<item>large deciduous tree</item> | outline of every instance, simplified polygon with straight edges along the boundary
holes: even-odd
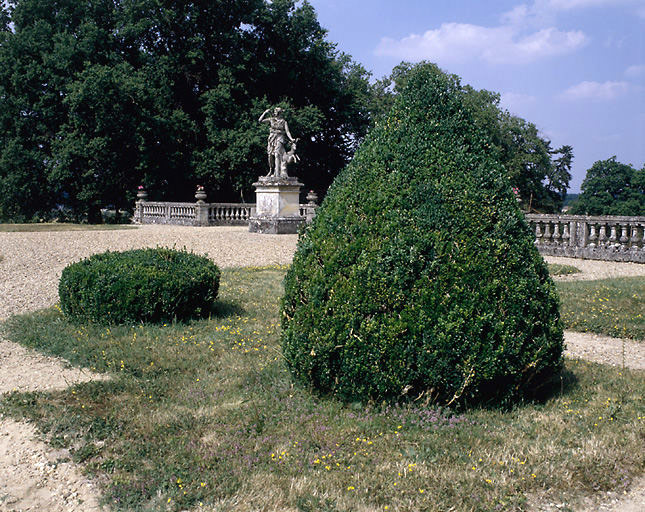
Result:
[[[499,160],[504,166],[512,185],[518,189],[523,205],[532,211],[545,212],[559,212],[566,196],[566,191],[571,178],[570,171],[573,158],[573,148],[566,145],[553,150],[550,141],[544,138],[534,124],[511,114],[500,106],[500,94],[484,90],[477,90],[469,86],[464,86],[464,107],[471,111],[473,120],[488,136],[493,147],[497,151]],[[399,91],[403,89],[411,72],[419,66],[404,62],[395,68],[390,76],[383,79],[375,84],[372,107],[375,113],[375,119],[387,113]]]
[[[54,148],[57,142],[64,134],[61,130],[69,120],[69,109],[66,102],[71,89],[79,74],[93,64],[107,64],[116,60],[114,30],[115,26],[114,7],[112,1],[80,2],[73,0],[21,0],[8,2],[12,25],[2,32],[0,43],[0,96],[2,103],[0,110],[0,218],[19,220],[27,220],[69,200],[72,192],[50,172],[56,167],[59,157]]]
[[[144,183],[154,198],[190,200],[196,184],[206,185],[211,200],[237,200],[251,197],[253,180],[266,169],[266,127],[256,122],[261,112],[272,104],[285,106],[293,135],[300,138],[299,151],[303,157],[296,171],[309,187],[323,193],[341,168],[345,166],[368,128],[371,90],[368,73],[328,41],[311,5],[291,0],[201,0],[182,2],[171,0],[99,0],[91,3],[74,0],[12,0],[0,18],[0,218],[22,219],[44,214],[60,204],[94,220],[99,208],[110,205],[120,209],[132,203],[134,184]]]
[[[607,215],[640,216],[645,215],[645,167],[639,171],[630,165],[619,163],[614,156],[608,159],[595,162],[587,172],[581,188],[582,192],[572,207],[572,213],[584,215]]]

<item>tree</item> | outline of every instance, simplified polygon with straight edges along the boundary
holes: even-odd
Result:
[[[0,219],[28,220],[35,216],[46,215],[54,207],[65,203],[71,192],[49,174],[57,159],[52,149],[69,114],[65,102],[71,83],[90,63],[107,63],[113,56],[113,39],[110,32],[114,29],[113,6],[111,0],[105,0],[89,3],[67,0],[46,1],[40,0],[10,1],[10,12],[13,29],[1,33],[0,56],[0,97],[3,101],[0,111]]]
[[[252,197],[252,182],[266,170],[266,127],[256,122],[261,112],[270,105],[284,105],[294,135],[300,137],[299,150],[303,158],[295,172],[304,177],[308,186],[324,193],[335,175],[348,163],[358,142],[364,137],[369,123],[371,86],[368,73],[329,42],[310,4],[293,0],[200,0],[185,2],[170,0],[100,0],[91,3],[72,0],[12,0],[10,14],[15,30],[0,30],[0,97],[3,101],[0,117],[0,217],[17,219],[43,215],[59,204],[71,208],[77,216],[95,219],[100,207],[123,208],[133,203],[134,184],[144,183],[154,199],[192,200],[196,183],[206,186],[211,200],[235,201]],[[0,27],[9,27],[3,14]]]
[[[518,189],[524,206],[534,211],[549,212],[559,212],[566,196],[566,191],[571,177],[570,172],[573,155],[572,147],[568,146],[552,149],[551,142],[540,135],[536,125],[511,114],[500,107],[500,94],[484,90],[478,90],[466,85],[464,89],[464,107],[471,111],[475,123],[488,134],[492,144],[505,168],[512,185]],[[417,66],[405,62],[395,67],[391,75],[375,84],[372,105],[376,119],[387,114],[398,92],[404,88],[409,75]]]
[[[587,172],[581,188],[582,192],[571,208],[571,213],[582,215],[608,215],[641,216],[645,215],[645,167],[639,171],[630,165],[619,163],[614,156],[609,159],[595,162]]]

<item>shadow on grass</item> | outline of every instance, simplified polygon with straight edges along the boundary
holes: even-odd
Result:
[[[579,380],[576,374],[568,368],[564,368],[560,373],[556,374],[539,386],[534,389],[530,397],[531,403],[538,404],[544,404],[549,401],[556,398],[573,393],[579,388]]]
[[[211,313],[212,318],[220,319],[225,318],[231,316],[241,316],[247,312],[238,302],[227,300],[218,300],[213,306]]]

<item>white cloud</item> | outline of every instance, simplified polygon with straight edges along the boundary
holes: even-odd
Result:
[[[416,61],[426,59],[442,63],[478,59],[482,59],[490,63],[507,63],[524,64],[543,58],[570,53],[585,45],[589,39],[580,31],[563,32],[553,28],[547,28],[522,36],[512,26],[486,27],[470,24],[452,23],[444,23],[437,29],[428,31],[421,35],[413,34],[398,40],[383,37],[376,50],[376,55],[391,56],[403,59]]]
[[[625,74],[626,76],[634,78],[645,77],[645,64],[641,64],[639,65],[634,65],[630,66],[626,69]]]
[[[570,87],[559,95],[561,99],[570,100],[612,100],[628,93],[633,87],[627,82],[608,81],[603,83],[588,81],[584,81],[576,85]]]
[[[519,25],[524,23],[531,13],[528,6],[525,3],[520,5],[516,6],[511,10],[502,14],[501,19],[502,23],[506,25]]]

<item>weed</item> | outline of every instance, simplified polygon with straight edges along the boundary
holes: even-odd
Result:
[[[569,265],[549,263],[547,264],[550,275],[555,276],[565,275],[569,275],[582,272],[577,267]]]

